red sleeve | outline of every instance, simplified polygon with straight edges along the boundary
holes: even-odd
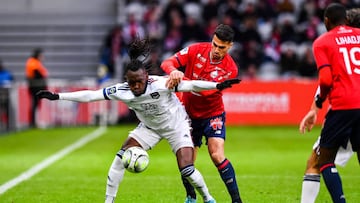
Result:
[[[175,55],[171,56],[171,57],[167,59],[162,62],[160,67],[164,70],[165,73],[169,74],[173,71],[177,69],[176,67],[178,63]]]
[[[326,67],[322,67],[319,71],[319,78],[320,94],[320,98],[325,99],[326,99],[332,86],[333,81],[332,78],[332,74],[329,66],[324,66]]]

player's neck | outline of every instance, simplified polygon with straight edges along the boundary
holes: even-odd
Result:
[[[210,58],[209,56],[210,60],[210,64],[220,64],[222,60],[223,59],[217,60],[213,60],[212,52],[210,52],[209,54]]]

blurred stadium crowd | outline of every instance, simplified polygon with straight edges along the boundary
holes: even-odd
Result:
[[[210,41],[215,26],[221,23],[230,24],[236,33],[234,45],[230,53],[238,64],[240,76],[244,79],[272,80],[298,78],[298,77],[315,78],[317,73],[315,62],[312,53],[311,45],[315,38],[326,31],[322,21],[323,12],[327,4],[336,1],[326,0],[128,0],[125,4],[126,20],[111,30],[105,39],[102,51],[102,62],[107,65],[110,75],[115,71],[114,64],[114,55],[126,56],[126,46],[137,34],[141,37],[149,37],[153,42],[155,47],[150,58],[153,69],[151,72],[158,74],[163,74],[158,68],[159,61],[184,47],[189,43],[196,41]],[[360,0],[338,0],[348,8],[360,7]]]

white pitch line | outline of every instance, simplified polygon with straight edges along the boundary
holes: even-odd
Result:
[[[76,142],[68,146],[37,164],[28,170],[24,172],[23,173],[0,186],[0,195],[4,193],[8,190],[14,187],[18,184],[30,178],[41,171],[42,170],[46,168],[58,160],[62,158],[73,151],[83,146],[89,142],[99,137],[106,131],[106,127],[100,127],[91,133],[83,137]]]

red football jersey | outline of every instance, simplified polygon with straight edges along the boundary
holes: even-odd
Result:
[[[360,108],[360,29],[354,28],[347,26],[338,26],[325,33],[313,42],[313,51],[318,69],[325,68],[330,68],[331,72],[331,85],[328,97],[330,103],[333,110],[352,109]],[[320,79],[322,77],[320,73]]]
[[[193,80],[203,80],[217,82],[221,82],[227,79],[236,78],[238,74],[238,67],[230,55],[226,54],[222,61],[214,63],[210,61],[211,43],[195,43],[181,50],[174,55],[178,64],[177,68],[181,67],[185,67],[184,74],[186,78]],[[197,93],[183,93],[183,102],[190,117],[194,119],[209,118],[209,117],[219,115],[224,112],[224,105],[222,99],[222,91],[214,90]]]

